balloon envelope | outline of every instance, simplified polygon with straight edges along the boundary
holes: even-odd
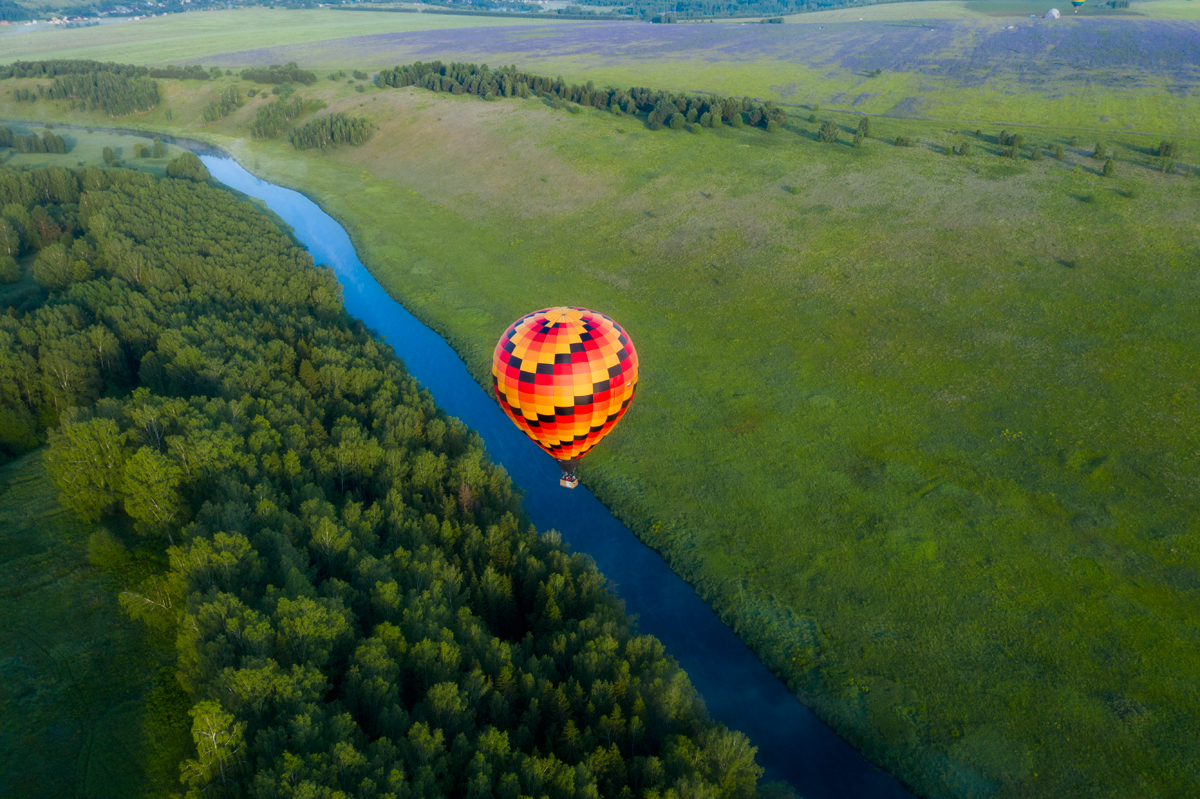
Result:
[[[496,398],[510,419],[531,439],[554,458],[565,461],[581,457],[603,438],[624,414],[634,396],[638,375],[638,360],[633,344],[624,330],[606,315],[580,307],[557,307],[529,313],[512,324],[496,344],[493,360],[493,379]]]

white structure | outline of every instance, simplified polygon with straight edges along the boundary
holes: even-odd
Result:
[[[1061,15],[1058,9],[1052,8],[1044,15],[1043,19],[1059,19]]]

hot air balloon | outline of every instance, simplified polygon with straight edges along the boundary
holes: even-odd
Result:
[[[1085,0],[1071,0],[1073,7],[1077,13],[1078,8],[1084,4]]]
[[[579,483],[574,473],[579,459],[596,445],[620,420],[634,397],[638,376],[638,359],[633,344],[621,326],[604,314],[578,307],[556,307],[532,312],[513,323],[498,341],[494,352],[492,373],[496,400],[508,416],[532,441],[558,461],[562,472],[560,485],[573,489]]]

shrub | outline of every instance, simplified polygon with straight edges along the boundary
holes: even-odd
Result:
[[[700,114],[699,123],[700,125],[706,127],[713,127],[713,115],[707,112],[701,115]]]
[[[901,147],[910,147],[914,146],[915,142],[914,140],[908,137],[902,136],[897,136],[895,140],[895,145]]]
[[[836,125],[829,121],[825,121],[821,126],[818,132],[818,137],[820,141],[827,143],[837,142],[838,136],[838,129]]]
[[[1161,171],[1166,174],[1172,174],[1175,170],[1175,161],[1169,158],[1163,158],[1161,162]]]
[[[780,128],[779,123],[774,120],[768,120],[766,126],[766,131],[772,133],[777,132]]]
[[[1112,176],[1115,171],[1115,159],[1109,158],[1105,163],[1102,172],[1103,176],[1108,177]]]
[[[870,119],[867,117],[862,117],[859,122],[858,127],[858,131],[863,138],[870,138]]]
[[[1071,136],[1068,142],[1068,145],[1074,147],[1081,145],[1081,140],[1076,136]]]
[[[961,156],[970,156],[972,151],[972,145],[968,142],[962,142],[957,149],[957,154]]]
[[[698,123],[692,123],[690,126],[690,131],[694,134],[699,134],[703,131],[703,126]]]
[[[686,117],[686,122],[690,124],[696,122],[698,117],[698,109],[692,108],[687,112]]]
[[[680,113],[676,112],[668,118],[668,124],[672,130],[681,130],[686,123],[685,117]]]
[[[820,104],[818,103],[814,103],[810,105],[810,110],[814,112],[816,112],[820,111]]]
[[[1100,160],[1105,160],[1108,156],[1106,143],[1102,141],[1098,141],[1095,145],[1094,151],[1092,155],[1093,159]]]
[[[111,146],[104,146],[102,152],[102,158],[105,164],[112,165],[115,160],[115,152]]]
[[[1064,147],[1060,144],[1056,144],[1054,151],[1054,158],[1061,161],[1064,157]]]
[[[167,147],[158,136],[153,139],[152,154],[152,158],[162,158],[166,156],[167,152]]]
[[[744,121],[741,112],[735,112],[732,116],[730,120],[731,124],[734,128],[740,128],[744,126]]]
[[[369,77],[368,73],[358,70],[354,70],[352,73],[353,78],[359,80],[365,80]]]
[[[816,113],[812,113],[808,118],[808,122],[815,124],[818,120]]]
[[[1030,155],[1030,159],[1034,161],[1038,161],[1042,160],[1043,156],[1042,150],[1040,146],[1036,145],[1032,149]]]
[[[852,146],[856,148],[862,147],[864,140],[861,132],[855,132],[852,142]]]
[[[365,93],[365,86],[362,84],[358,84],[355,88],[357,92],[361,93]]]
[[[1152,150],[1153,155],[1165,158],[1178,158],[1180,150],[1179,143],[1173,140],[1162,140],[1159,145]]]

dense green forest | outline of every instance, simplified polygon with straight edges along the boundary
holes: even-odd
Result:
[[[514,65],[491,70],[486,64],[428,62],[418,62],[380,71],[376,83],[382,87],[418,86],[440,92],[475,94],[487,98],[545,96],[557,103],[574,103],[620,114],[645,114],[650,129],[666,127],[678,129],[688,125],[715,127],[725,122],[737,127],[747,124],[775,131],[786,119],[786,112],[772,102],[761,103],[748,98],[728,98],[715,95],[692,95],[635,87],[625,90],[613,88],[596,88],[591,81],[584,85],[568,84],[561,78],[556,79],[520,71]]]
[[[389,350],[343,311],[337,281],[252,206],[206,183],[197,158],[187,153],[164,180],[126,169],[0,169],[0,246],[25,261],[44,293],[0,318],[0,447],[13,456],[50,439],[45,459],[65,505],[83,520],[104,522],[88,544],[91,561],[118,574],[144,552],[165,552],[154,572],[121,594],[121,605],[133,616],[177,639],[177,679],[189,696],[194,753],[180,767],[187,796],[738,797],[752,797],[760,771],[746,737],[709,721],[686,676],[652,637],[638,636],[588,557],[567,554],[554,533],[538,534],[529,526],[505,471],[489,463],[477,435],[439,410]]]
[[[289,140],[296,149],[302,149],[335,147],[341,144],[360,145],[370,137],[371,127],[369,121],[360,117],[351,117],[339,112],[310,121],[302,127],[289,131]]]
[[[51,85],[38,87],[36,96],[52,100],[70,100],[72,108],[103,110],[109,117],[121,116],[153,109],[159,102],[157,83],[149,72],[167,73],[163,77],[191,77],[183,69],[149,70],[143,67],[91,61],[58,60],[37,62],[16,62],[0,70],[0,79],[30,77],[54,77]],[[17,101],[34,99],[33,93],[26,89],[17,90]]]

